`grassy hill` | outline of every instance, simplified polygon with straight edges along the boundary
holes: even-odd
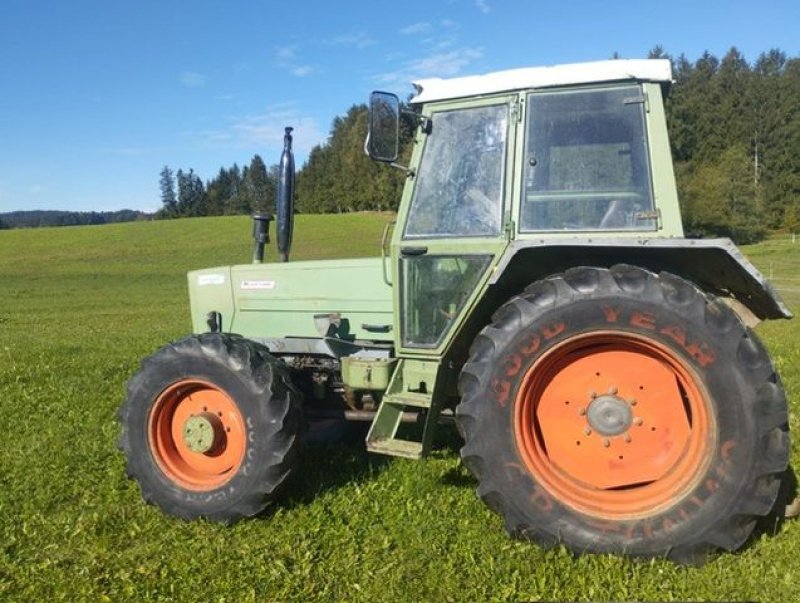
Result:
[[[800,526],[793,520],[778,526],[763,523],[749,546],[739,554],[725,554],[701,569],[678,567],[666,561],[638,562],[614,556],[573,557],[563,549],[547,550],[507,539],[499,518],[487,510],[473,492],[475,483],[458,461],[458,438],[447,432],[432,459],[421,462],[368,457],[358,445],[312,446],[285,498],[266,515],[231,527],[172,519],[142,502],[136,484],[126,479],[123,458],[116,448],[116,411],[122,399],[124,383],[137,368],[141,358],[190,330],[185,271],[201,267],[250,261],[250,224],[246,218],[208,218],[59,229],[0,231],[0,593],[0,600],[97,601],[285,601],[682,600],[721,600],[800,601]],[[382,228],[391,216],[376,213],[338,216],[297,216],[292,259],[378,255]],[[800,310],[800,242],[773,240],[743,250],[775,282],[794,311]],[[800,321],[762,324],[759,329],[781,371],[793,408],[792,429],[798,434],[797,411],[800,399]],[[274,242],[268,250],[268,259],[276,258]]]

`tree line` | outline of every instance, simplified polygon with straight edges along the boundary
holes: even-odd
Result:
[[[707,52],[692,63],[684,55],[672,60],[675,82],[666,106],[667,120],[685,229],[692,236],[729,236],[739,243],[756,242],[769,230],[783,229],[793,232],[800,230],[800,58],[787,58],[784,52],[774,49],[761,54],[751,65],[736,48],[731,48],[721,60]],[[659,46],[650,53],[651,58],[671,58]]]
[[[87,212],[48,210],[28,210],[9,212],[0,214],[0,230],[11,228],[30,228],[89,225],[97,225],[151,219],[153,215],[134,210],[124,209],[123,210],[98,212],[93,211]]]
[[[164,166],[160,174],[160,186],[162,207],[156,214],[156,218],[169,218],[247,214],[261,212],[274,212],[277,177],[277,165],[268,170],[262,158],[256,154],[248,165],[240,169],[236,163],[230,168],[220,168],[217,176],[204,184],[200,177],[191,169],[185,171],[178,169],[176,173],[168,166]]]

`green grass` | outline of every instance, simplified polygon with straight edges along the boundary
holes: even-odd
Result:
[[[231,527],[172,519],[142,502],[136,484],[126,479],[123,458],[116,448],[116,415],[126,379],[137,369],[140,358],[190,330],[185,275],[187,269],[250,261],[249,221],[239,217],[74,228],[0,231],[0,600],[19,601],[250,601],[717,600],[800,601],[800,527],[793,520],[777,527],[765,524],[743,552],[721,555],[703,568],[680,567],[661,560],[646,562],[601,555],[574,557],[562,549],[548,550],[507,539],[500,521],[474,495],[474,482],[458,462],[456,436],[447,432],[432,459],[421,462],[368,457],[357,444],[312,447],[285,497],[264,516]],[[384,215],[299,216],[292,258],[339,257],[377,254]],[[773,278],[795,311],[800,309],[800,283],[800,244],[775,240],[744,251],[766,273],[772,265]],[[794,409],[800,401],[800,321],[764,323],[759,329],[779,366]],[[800,429],[794,412],[791,428]]]

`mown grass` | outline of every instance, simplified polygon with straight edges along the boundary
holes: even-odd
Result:
[[[126,379],[137,369],[140,358],[190,330],[184,272],[196,268],[250,260],[249,224],[246,218],[220,218],[92,227],[0,232],[0,599],[12,601],[171,601],[250,601],[719,600],[800,601],[800,529],[796,522],[762,525],[750,545],[738,554],[723,554],[702,568],[679,567],[662,560],[646,562],[601,555],[574,557],[562,549],[547,550],[507,539],[500,521],[474,495],[474,482],[458,462],[456,435],[446,431],[433,458],[423,462],[368,457],[357,443],[310,447],[299,475],[281,501],[265,516],[230,527],[172,519],[142,502],[136,484],[126,479],[123,459],[116,447],[116,415]],[[299,216],[292,258],[375,255],[386,215]],[[792,427],[797,434],[800,392],[800,321],[782,321],[758,327],[780,369],[792,403]],[[777,279],[777,263],[785,279],[800,275],[800,247],[785,239],[744,249],[747,255],[767,273],[771,263],[775,280],[793,309],[800,310],[800,294]]]

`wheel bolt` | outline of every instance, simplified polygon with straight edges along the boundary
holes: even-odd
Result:
[[[635,406],[637,405],[637,401],[635,398],[631,398],[629,402],[630,407],[631,406]]]
[[[607,448],[610,446],[610,441],[609,439],[605,439],[603,442],[603,446]]]
[[[629,434],[625,434],[624,439],[624,440],[626,443],[630,443],[631,441],[631,437]]]
[[[588,426],[584,429],[584,434],[588,436],[591,435],[592,431]]]
[[[609,388],[608,393],[609,395],[613,395],[617,394],[618,390],[618,388],[613,386]]]
[[[581,408],[579,411],[579,415],[581,416],[585,416],[587,411],[586,412],[586,408]]]
[[[598,394],[596,392],[592,391],[589,395],[591,399],[594,399],[598,397]]]
[[[634,422],[635,425],[640,426],[643,424],[643,419],[640,417],[636,417],[633,422]]]

